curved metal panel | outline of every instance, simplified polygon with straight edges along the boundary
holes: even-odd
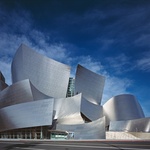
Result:
[[[0,121],[1,119],[0,126],[0,131],[3,131],[13,129],[24,128],[38,126],[52,125],[53,113],[53,105],[54,99],[51,98],[51,99],[40,100],[32,102],[30,102],[19,104],[14,105],[3,108],[0,109]]]
[[[30,101],[44,99],[49,98],[49,97],[40,92],[32,85],[28,79],[21,81],[14,84],[8,87],[2,91],[0,93],[0,108],[12,105]]]
[[[123,95],[119,95],[112,98],[106,102],[103,106],[104,112],[105,117],[106,115],[107,122],[107,126],[109,123],[109,121],[114,121],[129,120],[141,118],[144,118],[144,114],[142,109],[140,105],[134,96],[129,94],[121,94]]]
[[[98,119],[102,117],[103,117],[103,110],[102,106],[98,105],[96,105],[88,101],[84,98],[82,98],[81,105],[81,113],[85,115],[89,120],[93,121]]]
[[[80,65],[78,65],[77,68],[75,80],[75,93],[82,93],[84,98],[91,102],[96,104],[100,104],[101,102],[102,95],[104,86],[105,79],[106,78],[93,72],[87,69]]]
[[[34,86],[40,91],[45,94],[52,97],[59,98],[65,98],[67,90],[70,73],[70,67],[66,65],[46,57],[34,51],[26,46],[22,44],[17,51],[14,57],[11,68],[12,72],[12,79],[13,83],[26,79],[29,79]]]
[[[65,98],[58,98],[60,99],[55,99],[54,104],[54,119],[57,119],[59,117],[61,106],[62,108],[63,103]]]
[[[65,125],[59,124],[56,126],[56,130],[64,130],[70,132],[74,132],[74,139],[104,139],[106,138],[105,133],[105,117],[101,118],[92,122],[88,123],[79,124],[75,125]]]
[[[138,119],[123,121],[111,121],[110,124],[110,129],[108,130],[113,131],[119,131],[134,132],[150,132],[150,118],[141,118],[143,119]]]
[[[56,115],[58,115],[54,117],[57,118],[57,122],[60,124],[77,124],[82,123],[84,122],[82,118],[80,113],[81,99],[82,94],[81,93],[75,96],[62,99],[60,99],[59,104],[59,108],[58,105],[58,100],[57,103],[54,103],[54,110],[56,111]],[[60,104],[61,102],[61,106]]]

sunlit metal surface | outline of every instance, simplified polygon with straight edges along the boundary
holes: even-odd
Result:
[[[82,123],[84,122],[81,116],[80,110],[81,104],[81,99],[82,95],[81,93],[72,97],[64,98],[65,99],[56,100],[56,102],[54,102],[54,110],[56,111],[56,115],[55,118],[57,118],[57,122],[60,124],[77,124]]]
[[[62,130],[72,132],[74,133],[74,139],[105,139],[105,117],[101,118],[92,122],[88,123],[79,124],[75,125],[67,125],[59,124],[56,126],[56,130]]]
[[[66,65],[49,58],[46,57],[34,51],[28,47],[22,44],[17,51],[14,57],[12,64],[12,79],[13,83],[26,79],[29,79],[31,82],[38,90],[47,95],[56,98],[65,98],[67,90],[70,73],[70,67]]]
[[[20,130],[24,128],[29,131],[32,128],[37,127],[41,132],[41,136],[47,132],[48,134],[48,128],[59,130],[64,130],[74,132],[74,139],[105,139],[105,129],[108,130],[117,131],[150,132],[150,118],[145,118],[142,108],[134,96],[129,94],[124,94],[116,96],[107,101],[102,107],[101,102],[105,79],[106,78],[87,69],[78,64],[75,78],[75,94],[74,91],[74,87],[68,87],[70,72],[70,67],[66,65],[53,60],[39,54],[22,44],[16,53],[12,63],[12,77],[13,83],[11,86],[4,88],[5,80],[4,76],[0,73],[0,130],[6,133],[9,129],[13,133],[14,129],[18,129],[15,134]],[[74,92],[72,94],[68,93],[70,97],[66,97],[67,91],[67,87]],[[42,126],[46,126],[44,132],[42,130]],[[73,81],[70,86],[74,85]]]
[[[138,119],[123,121],[111,121],[110,124],[110,129],[108,130],[113,131],[118,131],[133,132],[150,132],[150,118],[140,118],[142,119]]]
[[[28,79],[21,81],[14,84],[6,88],[2,91],[0,93],[0,108],[1,108],[12,105],[21,103],[26,102],[28,102],[36,100],[45,99],[49,98],[49,97],[39,91],[32,85]]]
[[[104,112],[105,117],[106,115],[107,122],[107,126],[109,123],[109,121],[114,121],[129,120],[141,118],[143,118],[145,117],[142,109],[140,105],[134,96],[129,94],[121,94],[123,95],[119,95],[112,98],[106,102],[103,106]]]
[[[102,106],[98,105],[96,105],[90,102],[84,98],[82,98],[81,105],[81,113],[85,115],[89,120],[93,121],[98,119],[102,117],[103,117],[103,110]]]
[[[1,122],[0,123],[0,131],[3,131],[12,129],[25,128],[29,127],[40,126],[51,125],[52,123],[53,109],[53,105],[54,99],[52,98],[50,99],[48,99],[35,101],[19,104],[14,105],[6,107],[0,109],[0,118]]]
[[[80,65],[78,65],[77,68],[75,80],[75,93],[82,93],[84,98],[91,102],[96,104],[100,104],[101,102],[102,95],[104,86],[105,78],[106,77],[97,74],[87,69]]]

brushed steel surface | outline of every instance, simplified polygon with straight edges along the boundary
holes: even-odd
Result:
[[[114,121],[129,120],[141,118],[143,118],[145,117],[142,109],[140,105],[134,96],[130,94],[121,94],[123,95],[118,95],[113,97],[106,102],[103,106],[104,114],[106,117],[107,123],[106,123],[108,126],[109,122],[110,121]]]
[[[118,131],[133,132],[150,132],[150,117],[146,118],[136,119],[124,121],[111,121],[110,124],[110,129],[108,130],[113,131]]]
[[[101,107],[101,100],[103,92],[105,80],[105,77],[97,74],[87,69],[80,65],[78,65],[75,77],[75,92],[74,94],[74,79],[72,79],[72,87],[68,87],[70,72],[70,67],[54,60],[41,55],[23,44],[18,49],[14,57],[11,68],[13,85],[5,87],[5,77],[0,73],[0,131],[4,131],[17,129],[28,128],[52,125],[50,129],[65,130],[69,132],[74,132],[74,139],[105,139],[105,127],[111,131],[119,131],[142,132],[150,132],[150,118],[145,118],[142,108],[134,96],[130,94],[124,94],[115,96],[110,99]],[[73,93],[66,98],[67,88],[69,88],[69,92],[73,91]]]
[[[0,123],[0,131],[3,131],[12,129],[25,128],[37,126],[41,126],[50,125],[52,124],[53,114],[53,105],[54,99],[52,98],[50,99],[40,100],[36,101],[28,102],[14,105],[6,107],[0,109],[0,118],[1,122]]]
[[[10,86],[9,86],[2,91],[0,93],[0,108],[1,108],[12,105],[21,103],[26,102],[37,100],[44,99],[50,98],[49,97],[39,91],[32,85],[28,79],[24,80],[23,80],[14,84]]]
[[[90,102],[84,98],[82,98],[81,105],[81,111],[89,120],[93,121],[98,119],[102,117],[103,117],[103,107],[99,105],[94,104]]]
[[[66,65],[49,58],[42,55],[34,51],[25,45],[23,43],[18,49],[13,59],[12,66],[11,65],[12,75],[12,79],[13,83],[26,79],[29,79],[31,82],[38,90],[47,95],[56,98],[65,98],[66,96],[68,84],[70,73],[70,67]]]
[[[56,129],[58,130],[62,130],[70,132],[74,132],[74,139],[104,139],[106,138],[105,131],[105,117],[101,118],[92,122],[88,123],[79,124],[73,125],[69,125],[57,124]]]
[[[105,78],[106,77],[97,74],[87,69],[80,65],[78,65],[77,68],[75,79],[75,94],[78,93],[82,93],[84,98],[93,103],[97,104],[101,104],[101,100],[104,86]]]
[[[81,99],[82,95],[81,93],[72,97],[70,97],[63,99],[63,101],[60,100],[59,102],[61,102],[61,106],[59,107],[60,108],[56,110],[56,105],[59,105],[58,103],[56,104],[54,101],[54,107],[57,113],[58,110],[57,117],[57,122],[60,124],[77,124],[82,123],[84,122],[82,117],[81,116],[80,110],[81,104]]]

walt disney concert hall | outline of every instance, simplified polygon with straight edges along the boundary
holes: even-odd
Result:
[[[130,94],[124,94],[115,96],[110,99],[103,105],[101,103],[102,96],[105,83],[105,77],[95,73],[87,69],[79,64],[76,69],[75,79],[70,77],[70,66],[67,65],[46,57],[40,54],[23,44],[18,49],[13,59],[11,68],[12,80],[12,85],[8,86],[5,82],[5,78],[0,71],[0,138],[19,139],[106,139],[106,133],[111,132],[137,132],[150,133],[150,118],[146,118],[140,105],[136,98]]]

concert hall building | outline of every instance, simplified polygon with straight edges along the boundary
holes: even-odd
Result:
[[[103,105],[101,103],[105,81],[105,77],[95,73],[78,64],[74,78],[70,77],[70,73],[71,67],[40,54],[23,44],[20,45],[13,59],[11,67],[12,85],[8,86],[5,82],[5,78],[0,71],[0,138],[19,139],[106,139],[106,132],[112,131],[133,132],[150,132],[150,118],[146,118],[138,101],[132,94],[124,94],[115,96],[110,99]]]

